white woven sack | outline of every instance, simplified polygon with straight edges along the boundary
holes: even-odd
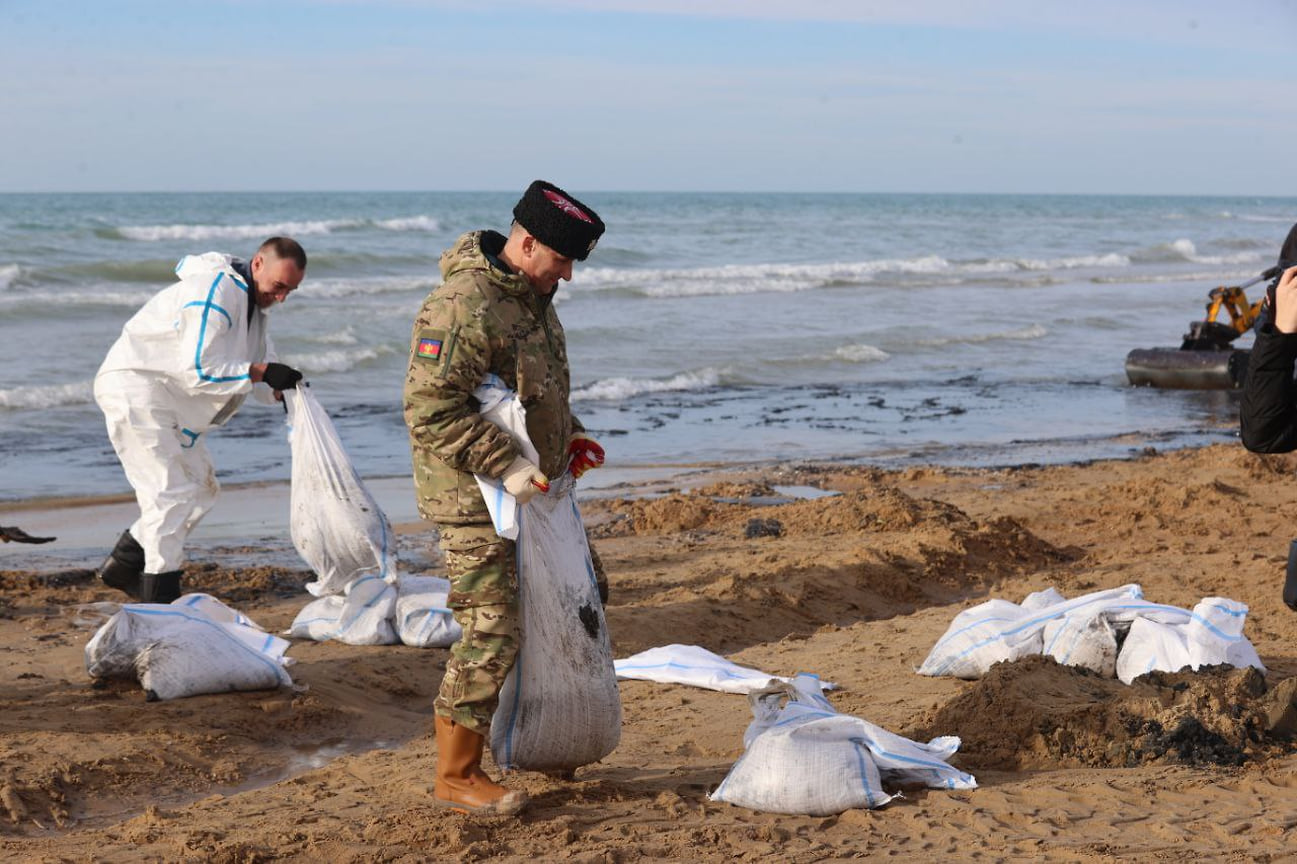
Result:
[[[84,648],[86,668],[92,678],[125,677],[138,679],[150,699],[166,700],[207,693],[278,688],[293,683],[284,667],[288,661],[284,654],[290,643],[263,631],[245,617],[207,595],[185,595],[170,604],[125,604],[103,624]]]
[[[463,631],[448,607],[449,581],[441,577],[400,575],[395,611],[395,624],[401,643],[416,647],[449,647],[459,640]]]
[[[748,695],[754,718],[744,735],[745,752],[709,798],[765,812],[828,816],[853,808],[878,808],[893,798],[883,789],[883,781],[920,783],[935,788],[976,788],[976,779],[946,763],[959,746],[959,738],[943,736],[923,745],[898,736],[864,720],[836,712],[822,694],[818,677],[798,674],[789,682],[772,682],[770,686]]]
[[[519,508],[520,529],[516,547],[522,638],[517,661],[505,681],[491,728],[491,753],[502,768],[565,772],[597,761],[615,750],[620,738],[621,709],[610,639],[570,473],[551,481],[549,493],[535,496]]]
[[[351,582],[369,574],[394,583],[396,570],[396,549],[389,521],[354,469],[330,418],[308,388],[303,385],[284,392],[288,412],[289,440],[292,455],[290,535],[301,557],[315,573],[318,579],[304,587],[316,597],[342,593]]]
[[[1162,623],[1146,618],[1137,618],[1132,621],[1116,662],[1116,675],[1123,683],[1130,684],[1136,677],[1156,670],[1172,672],[1188,667],[1190,662],[1187,644],[1182,627]]]
[[[508,433],[523,456],[534,464],[539,464],[539,456],[527,433],[524,408],[514,392],[496,375],[488,373],[472,395],[479,405],[479,412],[482,417]],[[475,475],[480,491],[483,496],[497,534],[507,539],[516,539],[519,531],[518,512],[519,508],[516,499],[506,491],[501,479]]]
[[[613,751],[620,739],[621,707],[610,641],[583,524],[574,496],[575,480],[567,473],[551,480],[549,491],[521,505],[508,493],[493,497],[490,490],[497,481],[477,476],[498,533],[507,537],[511,524],[515,527],[521,637],[518,659],[505,681],[491,727],[490,744],[495,761],[504,769],[568,771],[597,761]],[[474,394],[484,409],[484,417],[509,433],[523,454],[535,459],[536,452],[527,435],[524,415],[517,396],[494,375],[488,375]]]
[[[786,681],[786,678],[739,665],[700,646],[676,644],[670,644],[649,649],[614,662],[617,678],[643,680],[661,683],[676,683],[724,692],[745,695],[764,688],[774,681]]]
[[[1152,671],[1174,672],[1187,668],[1195,671],[1205,665],[1228,664],[1238,668],[1252,666],[1264,672],[1265,668],[1250,641],[1242,634],[1248,607],[1241,602],[1219,597],[1208,597],[1199,602],[1183,621],[1176,621],[1163,614],[1162,620],[1140,617],[1133,621],[1117,660],[1116,674],[1127,685],[1137,677]]]
[[[1005,633],[1023,619],[1026,613],[1017,604],[997,598],[989,600],[961,612],[954,618],[946,633],[936,643],[919,669],[918,674],[933,676],[947,676],[969,679],[979,678],[995,663],[1040,653],[1042,646],[1040,631]]]
[[[1044,654],[1052,657],[1061,664],[1088,669],[1106,677],[1115,677],[1118,650],[1116,632],[1105,616],[1100,614],[1088,616],[1077,622],[1066,616],[1045,622],[1042,633]]]
[[[360,577],[347,585],[343,595],[329,595],[310,602],[298,614],[286,632],[291,637],[323,641],[332,640],[354,645],[382,645],[395,644],[399,641],[394,625],[393,619],[397,598],[396,588],[377,576],[372,575]]]
[[[1020,605],[1001,599],[993,599],[959,613],[919,667],[918,674],[975,679],[984,674],[993,663],[1046,653],[1045,628],[1051,626],[1051,640],[1057,645],[1066,645],[1073,636],[1060,630],[1086,629],[1095,616],[1144,602],[1139,585],[1129,584],[1122,587],[1094,592],[1066,601],[1052,589],[1032,594]]]

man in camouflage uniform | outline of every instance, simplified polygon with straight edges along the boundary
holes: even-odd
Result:
[[[500,479],[521,504],[548,487],[548,479],[570,470],[575,476],[603,462],[603,450],[587,436],[569,408],[570,381],[563,330],[551,301],[559,280],[570,280],[574,261],[586,259],[605,229],[595,212],[550,183],[533,181],[513,210],[514,222],[507,238],[494,231],[474,231],[461,236],[440,258],[443,283],[429,295],[414,322],[409,368],[404,391],[404,414],[410,431],[418,505],[422,516],[437,523],[451,587],[448,603],[464,634],[452,649],[434,709],[438,753],[435,799],[458,810],[515,813],[527,803],[524,795],[494,783],[479,765],[502,684],[517,657],[519,632],[514,542],[497,536],[474,474]],[[528,435],[538,454],[538,465],[526,460],[507,433],[481,417],[473,392],[490,372],[518,394],[525,409]]]

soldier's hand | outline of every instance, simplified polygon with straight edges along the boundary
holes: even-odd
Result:
[[[574,480],[578,479],[588,470],[601,467],[605,460],[605,453],[602,447],[593,439],[582,433],[572,434],[568,447],[569,465],[568,469]]]
[[[540,471],[538,467],[520,455],[511,463],[501,478],[505,488],[520,504],[524,504],[539,492],[547,492],[549,487],[548,478]]]

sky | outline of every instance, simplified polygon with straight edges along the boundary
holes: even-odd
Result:
[[[733,191],[1297,195],[1297,0],[532,0],[294,0],[0,0],[0,192],[278,190],[514,190],[536,176],[563,177],[566,188],[605,191]]]

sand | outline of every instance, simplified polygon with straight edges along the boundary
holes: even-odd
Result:
[[[521,772],[506,782],[531,794],[533,805],[517,820],[473,817],[439,811],[428,798],[434,763],[430,708],[447,658],[444,650],[295,642],[294,689],[151,702],[133,681],[94,686],[85,674],[81,649],[117,597],[80,568],[0,571],[0,859],[20,861],[630,861],[831,860],[860,857],[960,860],[1264,860],[1290,857],[1297,814],[1297,753],[1282,721],[1297,673],[1297,618],[1280,596],[1289,540],[1297,535],[1297,457],[1256,457],[1231,444],[1087,465],[1000,470],[878,469],[800,465],[690,474],[661,496],[608,495],[582,504],[610,576],[609,626],[619,658],[668,641],[697,644],[777,675],[809,671],[842,685],[830,698],[838,709],[915,739],[953,733],[965,742],[953,762],[976,775],[981,788],[959,791],[908,788],[887,807],[826,817],[782,817],[707,801],[739,753],[750,712],[744,697],[679,686],[623,681],[624,726],[621,747],[567,781]],[[1130,687],[1039,658],[998,665],[979,682],[920,677],[913,672],[958,611],[993,596],[1014,600],[1051,585],[1067,596],[1136,582],[1150,600],[1187,607],[1215,594],[1250,606],[1246,629],[1269,673],[1217,668],[1142,678]],[[300,587],[312,577],[296,566],[236,565],[209,551],[189,566],[187,579],[278,631],[308,599]],[[437,572],[425,525],[401,525],[402,559]],[[839,491],[840,495],[780,502],[788,486]],[[77,508],[58,506],[52,524],[77,518]],[[256,546],[231,557],[255,562]]]

